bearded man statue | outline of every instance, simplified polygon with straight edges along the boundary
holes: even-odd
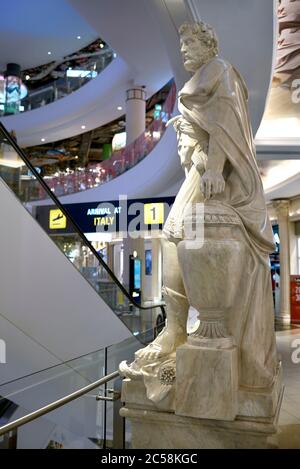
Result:
[[[247,102],[248,98],[247,88],[239,72],[229,63],[218,56],[218,40],[214,29],[205,23],[182,24],[179,33],[184,67],[193,75],[178,94],[178,107],[180,114],[171,120],[177,133],[178,151],[186,177],[178,193],[163,230],[163,273],[167,318],[166,326],[159,336],[148,346],[136,352],[134,362],[129,366],[123,362],[120,366],[121,373],[133,379],[143,378],[147,391],[147,397],[154,402],[160,402],[171,389],[172,379],[176,380],[176,351],[186,343],[195,347],[237,351],[237,374],[238,388],[252,392],[271,389],[278,375],[278,364],[275,342],[273,303],[269,262],[269,254],[274,251],[273,234],[267,212],[262,184],[257,164]],[[200,326],[191,334],[187,335],[187,318],[190,305],[199,312]],[[201,224],[203,236],[199,238],[196,226]],[[241,406],[237,413],[243,413]]]

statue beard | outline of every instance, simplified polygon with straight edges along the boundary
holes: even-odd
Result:
[[[211,48],[206,48],[202,50],[200,55],[199,60],[200,65],[199,68],[203,65],[210,61],[210,60],[216,56],[216,55]]]
[[[203,48],[197,57],[197,61],[195,61],[192,67],[190,67],[186,66],[186,70],[190,72],[194,73],[203,65],[208,62],[217,55],[211,48]]]

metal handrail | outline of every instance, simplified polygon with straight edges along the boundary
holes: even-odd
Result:
[[[70,365],[74,362],[77,362],[82,359],[89,357],[103,351],[107,348],[113,347],[116,344],[112,344],[112,345],[84,354],[75,357],[71,359],[31,373],[19,377],[0,384],[0,393],[3,387],[19,381],[24,380],[30,377],[36,376],[54,369],[60,367],[65,366],[70,368],[70,370],[77,371],[79,368],[77,364],[75,369]],[[145,338],[149,333],[156,334],[158,330],[156,325],[154,328],[150,328],[145,330],[146,331],[141,332],[137,335],[131,336],[134,338],[145,344]],[[165,320],[159,325],[162,326],[165,324]],[[0,403],[2,398],[0,394]],[[126,342],[128,339],[123,340]],[[121,344],[124,342],[122,340]],[[155,334],[153,337],[155,338]]]
[[[98,387],[118,377],[120,372],[116,371],[78,390],[73,393],[58,400],[26,415],[10,423],[0,427],[0,436],[1,436],[19,427],[31,422],[44,415],[84,395]]]
[[[0,129],[5,137],[24,162],[41,185],[50,198],[72,224],[75,230],[82,240],[85,245],[89,247],[90,250],[118,287],[122,292],[136,308],[143,310],[149,310],[159,306],[160,309],[165,317],[164,303],[160,303],[150,306],[142,306],[134,300],[134,299],[128,292],[105,262],[91,243],[85,236],[77,223],[64,207],[59,200],[51,190],[40,175],[36,170],[27,157],[25,153],[18,145],[0,121]]]

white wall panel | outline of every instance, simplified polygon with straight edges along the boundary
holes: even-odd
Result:
[[[0,316],[21,331],[24,345],[20,351],[20,339],[13,333],[11,328],[7,326],[0,330],[0,338],[9,342],[7,358],[8,368],[10,361],[10,348],[14,347],[13,359],[11,363],[14,369],[7,372],[10,376],[15,373],[16,377],[20,375],[23,362],[24,370],[28,370],[31,365],[35,368],[48,366],[55,359],[65,361],[120,341],[131,336],[129,331],[102,300],[95,291],[84,279],[76,269],[58,249],[48,236],[14,196],[2,181],[0,181],[0,216],[1,220],[0,241]],[[43,360],[43,355],[33,342],[38,344],[49,353]],[[29,338],[28,357],[25,336]],[[40,356],[32,360],[32,353]],[[20,364],[16,362],[19,353]],[[16,342],[15,346],[12,342],[12,336]]]

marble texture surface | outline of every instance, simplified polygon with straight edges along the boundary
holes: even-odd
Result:
[[[137,449],[232,449],[257,449],[272,448],[276,447],[276,425],[278,416],[278,412],[271,423],[264,423],[252,421],[246,421],[236,420],[232,422],[215,420],[195,419],[197,418],[179,416],[172,413],[160,412],[124,407],[120,411],[122,417],[130,419],[132,431],[132,448]]]
[[[262,419],[269,422],[275,414],[280,396],[283,391],[282,368],[281,361],[278,366],[277,374],[276,374],[273,385],[267,388],[256,389],[244,387],[240,387],[238,391],[238,415]]]
[[[169,393],[165,397],[165,398],[155,403],[147,397],[147,392],[146,387],[142,379],[138,380],[133,380],[128,378],[123,380],[122,387],[121,401],[126,403],[127,407],[139,408],[143,409],[159,411],[171,412],[175,412],[175,385],[171,386]]]
[[[217,35],[210,25],[201,22],[182,25],[179,31],[181,51],[185,68],[192,73],[192,77],[178,93],[178,115],[171,119],[178,138],[178,151],[186,176],[163,228],[163,270],[167,317],[166,326],[151,344],[136,352],[133,364],[120,364],[120,373],[136,382],[124,382],[123,398],[127,407],[121,411],[133,421],[133,447],[150,448],[176,448],[183,444],[191,448],[211,448],[266,447],[267,436],[276,432],[276,421],[282,395],[275,341],[273,303],[268,255],[274,251],[273,232],[268,217],[264,195],[257,164],[248,110],[248,93],[244,81],[234,66],[219,57]],[[199,313],[200,327],[189,336],[185,333],[189,306],[193,306]]]
[[[176,358],[176,403],[175,414],[203,419],[234,420],[237,414],[238,408],[237,392],[238,386],[238,365],[237,348],[221,349],[201,347],[185,344],[177,349]]]
[[[120,411],[120,415],[130,420],[132,431],[132,447],[154,449],[195,448],[229,448],[265,448],[276,447],[278,418],[283,394],[281,384],[281,376],[279,370],[277,383],[275,383],[270,396],[270,389],[262,391],[261,389],[259,399],[256,392],[251,395],[249,390],[243,390],[246,394],[240,395],[240,390],[235,392],[244,406],[245,415],[239,415],[233,420],[216,420],[210,415],[206,418],[197,418],[197,396],[192,396],[190,392],[186,396],[186,407],[188,411],[192,410],[191,416],[176,415],[176,407],[181,405],[179,398],[175,401],[177,390],[181,385],[183,390],[183,401],[185,400],[184,391],[185,381],[179,381],[171,386],[168,394],[159,402],[154,403],[147,397],[145,384],[142,379],[138,380],[125,379],[123,381],[121,401],[126,404]],[[198,347],[194,347],[189,344],[182,347],[194,348],[197,352]],[[270,412],[266,418],[261,415],[268,412]],[[219,408],[224,410],[224,401]],[[260,415],[257,417],[252,417],[255,413]],[[216,351],[224,353],[224,349]],[[225,397],[219,396],[220,401]],[[216,407],[216,402],[211,403]],[[189,405],[187,401],[190,397]]]
[[[286,330],[281,332],[277,332],[277,345],[283,364],[283,380],[285,388],[282,405],[279,417],[278,428],[278,433],[276,436],[278,439],[279,448],[290,449],[300,449],[300,391],[299,368],[299,364],[296,364],[291,361],[291,345],[294,340],[300,338],[300,329],[296,328],[293,330]],[[126,406],[125,413],[130,418],[129,410],[134,410],[134,401],[142,398],[133,391],[134,392],[132,401]],[[155,410],[155,405],[150,402],[151,409],[144,407],[144,400],[139,410]],[[139,442],[135,436],[135,442],[138,444],[147,444],[151,446],[151,442],[147,441],[143,438]],[[139,421],[139,416],[136,413],[135,415],[137,425]],[[135,432],[136,428],[134,423],[133,430]],[[155,432],[161,430],[154,428]],[[273,422],[274,427],[277,421]],[[128,392],[132,393],[128,387]],[[159,433],[163,437],[164,433]],[[170,436],[166,440],[169,442]],[[254,442],[254,447],[256,447]]]

